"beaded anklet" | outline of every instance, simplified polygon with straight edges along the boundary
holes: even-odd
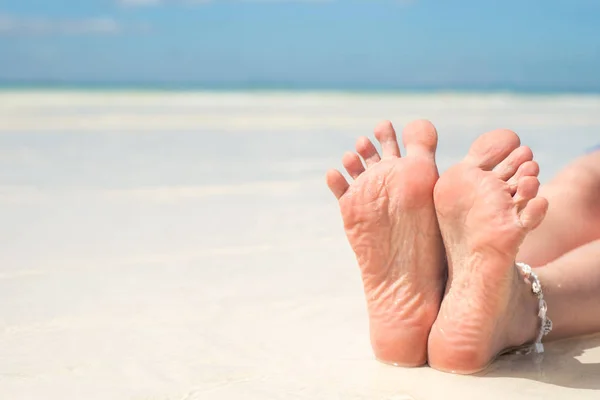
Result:
[[[547,304],[544,298],[541,284],[537,275],[530,266],[524,263],[518,262],[516,264],[524,278],[526,283],[531,284],[533,294],[538,298],[539,304],[539,309],[538,316],[541,321],[540,330],[534,343],[524,349],[526,354],[533,352],[538,353],[544,353],[544,348],[542,341],[543,337],[551,332],[553,325],[551,320],[547,316]]]

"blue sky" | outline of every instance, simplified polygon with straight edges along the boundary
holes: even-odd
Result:
[[[156,82],[178,84],[190,83],[224,85],[263,84],[326,87],[357,87],[510,88],[600,91],[600,0],[507,0],[503,1],[383,0],[360,1],[346,0],[81,0],[3,0],[0,4],[0,81],[120,82]]]

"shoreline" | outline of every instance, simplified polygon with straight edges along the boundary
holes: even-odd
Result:
[[[449,95],[458,96],[504,96],[527,97],[600,97],[600,88],[526,88],[503,86],[462,87],[458,86],[439,87],[419,86],[396,86],[386,87],[382,86],[324,85],[308,85],[304,86],[288,85],[256,85],[250,84],[230,85],[186,83],[163,84],[159,83],[48,83],[13,83],[0,81],[0,93],[113,93],[142,94],[185,93],[216,93],[286,94],[291,93],[301,95],[307,94],[361,96],[445,96]]]
[[[351,99],[420,99],[449,99],[525,99],[529,100],[550,99],[563,100],[567,99],[594,100],[600,101],[600,92],[550,92],[546,93],[536,92],[492,91],[386,91],[314,90],[308,89],[296,90],[274,89],[198,89],[194,88],[184,89],[136,88],[97,88],[75,87],[47,87],[13,88],[0,86],[0,97],[15,96],[39,97],[52,96],[84,96],[89,97],[102,96],[121,97],[125,96],[138,98],[159,97],[169,96],[174,97],[213,96],[217,97],[240,96],[250,96],[260,98],[278,97],[309,98],[318,97],[324,99],[342,98]]]

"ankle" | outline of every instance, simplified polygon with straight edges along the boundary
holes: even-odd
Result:
[[[539,311],[539,302],[536,296],[532,293],[531,286],[525,282],[519,271],[515,271],[514,292],[512,310],[514,310],[512,322],[510,323],[511,328],[508,334],[508,347],[519,346],[527,344],[533,344],[535,341],[540,329],[540,319],[538,315]]]

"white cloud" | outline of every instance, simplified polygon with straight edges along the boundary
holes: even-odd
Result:
[[[71,19],[56,19],[44,17],[21,17],[5,14],[0,14],[0,35],[30,35],[34,36],[45,35],[70,35],[93,34],[100,34],[105,35],[112,34],[116,34],[122,31],[122,28],[118,22],[112,18],[93,18]]]

